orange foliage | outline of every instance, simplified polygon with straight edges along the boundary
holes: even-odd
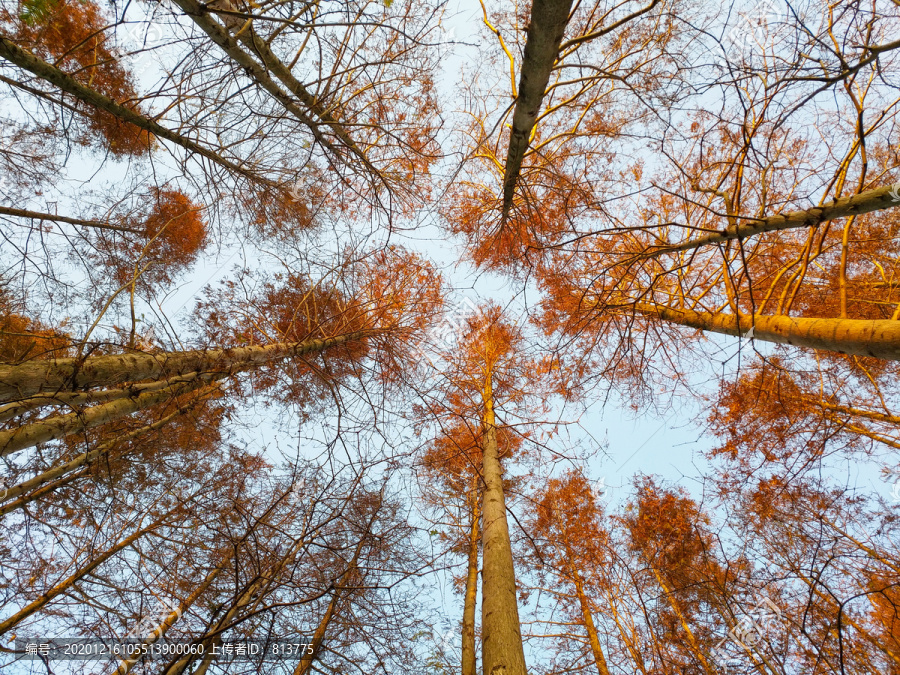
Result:
[[[13,25],[12,37],[15,41],[69,74],[83,84],[133,110],[138,111],[137,96],[131,74],[114,58],[109,40],[104,32],[109,23],[100,7],[89,0],[58,0],[47,3],[47,10],[29,22],[4,10],[0,15],[2,22]],[[125,123],[105,112],[90,108],[85,110],[90,130],[105,141],[105,148],[116,157],[138,156],[149,151],[154,138],[147,132]],[[82,139],[83,144],[96,143],[97,136]]]
[[[0,292],[0,362],[9,363],[18,363],[26,360],[37,359],[60,358],[68,355],[68,350],[71,340],[68,334],[47,327],[37,320],[15,312],[9,299],[4,293]]]
[[[589,571],[602,565],[607,556],[606,549],[609,544],[609,536],[601,526],[602,508],[597,504],[589,482],[580,472],[568,471],[562,478],[549,480],[535,508],[537,516],[534,522],[533,535],[539,543],[542,556],[550,565],[562,571],[572,579],[575,571],[581,576],[589,576]]]

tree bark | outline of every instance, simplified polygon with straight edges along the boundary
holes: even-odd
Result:
[[[270,72],[304,105],[365,165],[368,170],[386,182],[339,121],[326,109],[315,98],[293,75],[290,70],[272,51],[267,42],[256,34],[250,21],[246,21],[232,38],[226,28],[210,17],[208,8],[194,0],[175,0],[185,13],[217,44],[233,59],[253,74],[254,78],[283,104],[291,99],[269,77]],[[320,125],[292,104],[289,110],[302,123],[310,129],[317,140],[339,157],[338,151],[323,135]],[[264,67],[260,67],[252,56],[239,48],[238,41],[259,58]]]
[[[157,628],[154,635],[148,636],[142,640],[142,644],[150,645],[161,639],[178,620],[186,610],[190,608],[196,601],[209,587],[219,575],[223,568],[224,564],[213,569],[204,580],[184,601],[180,603],[178,609],[171,612]],[[144,656],[138,653],[132,658],[122,660],[113,675],[127,675]]]
[[[752,338],[759,340],[861,356],[867,356],[889,360],[900,360],[900,321],[794,317],[779,315],[714,314],[686,309],[642,304],[633,305],[634,310],[643,315],[702,330],[736,336],[744,336],[753,328]]]
[[[32,501],[88,473],[90,463],[105,455],[119,443],[135,438],[148,432],[161,428],[185,412],[185,410],[197,401],[192,402],[152,424],[147,425],[100,445],[92,450],[81,454],[70,461],[49,469],[34,477],[7,489],[1,501],[11,499],[15,500],[0,506],[0,516],[23,507]]]
[[[274,182],[256,175],[198,143],[166,128],[141,114],[80,83],[71,76],[17,45],[6,37],[0,34],[0,57],[52,84],[76,98],[156,136],[174,143],[191,152],[196,153],[232,172],[254,182],[270,187],[278,187]]]
[[[577,598],[578,598],[583,620],[597,669],[599,675],[611,675],[603,653],[598,634],[593,618],[589,600],[585,592],[583,580],[576,569],[571,568],[572,580],[575,586]],[[572,558],[571,553],[569,553],[570,561]]]
[[[827,221],[859,215],[900,206],[900,189],[899,185],[888,186],[833,200],[828,204],[760,219],[748,219],[749,222],[730,225],[722,230],[675,245],[658,247],[638,257],[642,258],[654,258],[666,254],[686,251],[734,239],[743,239],[766,232],[805,227],[814,227]]]
[[[507,220],[512,204],[516,183],[519,177],[524,156],[527,150],[554,64],[559,54],[560,46],[572,6],[572,0],[534,0],[532,7],[520,75],[517,101],[514,109],[503,182],[502,222]]]
[[[471,495],[471,524],[469,536],[469,545],[462,625],[462,646],[461,669],[462,675],[476,675],[475,635],[475,615],[477,596],[478,567],[479,521],[480,516],[477,483],[478,479],[476,475]]]
[[[32,410],[50,406],[75,406],[107,402],[129,397],[134,397],[142,393],[154,391],[171,386],[176,380],[171,379],[145,383],[139,383],[123,388],[98,391],[78,392],[60,392],[51,396],[35,396],[8,404],[0,407],[0,424]],[[187,381],[194,378],[197,374],[193,374],[180,379]]]
[[[180,382],[160,390],[145,392],[133,397],[119,399],[104,404],[91,407],[84,410],[63,415],[56,415],[34,423],[24,425],[9,431],[0,432],[0,457],[4,457],[17,451],[42,443],[58,439],[86,430],[95,428],[167,401],[177,396],[203,387],[207,384],[208,376],[201,376],[190,382]]]
[[[6,215],[45,221],[59,222],[93,228],[113,231],[124,232],[143,236],[144,232],[131,228],[112,225],[99,221],[81,219],[9,207],[0,206],[0,215]]]
[[[501,467],[496,434],[491,377],[489,371],[483,394],[485,438],[483,452],[483,478],[485,486],[483,512],[482,631],[482,668],[484,675],[527,675],[517,607],[516,583],[506,511]]]
[[[60,391],[69,391],[150,379],[158,380],[196,372],[218,372],[228,375],[247,370],[266,363],[320,351],[365,337],[370,331],[357,331],[333,337],[309,340],[299,343],[277,343],[269,345],[218,349],[152,353],[138,352],[90,357],[31,361],[15,365],[0,365],[0,401],[11,401],[43,393],[52,395]]]

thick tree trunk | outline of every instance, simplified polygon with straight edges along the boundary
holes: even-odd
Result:
[[[137,352],[89,357],[83,359],[69,358],[50,360],[36,360],[14,365],[0,365],[0,401],[11,401],[44,393],[52,395],[59,391],[73,391],[93,387],[107,386],[150,379],[157,380],[198,372],[232,374],[250,369],[266,363],[320,351],[365,337],[368,331],[357,331],[335,337],[309,340],[299,343],[277,343],[269,345],[219,349],[153,353]]]
[[[519,177],[524,156],[527,150],[554,64],[559,54],[560,46],[572,6],[572,0],[534,0],[532,7],[521,69],[518,96],[513,114],[512,125],[503,182],[502,221],[507,220],[512,204],[516,183]]]
[[[462,675],[476,675],[475,630],[475,615],[477,596],[478,566],[479,522],[480,517],[479,506],[479,499],[476,476],[471,495],[471,523],[469,537],[469,545],[462,625]]]
[[[484,675],[526,675],[526,667],[517,606],[516,583],[506,511],[501,467],[496,434],[492,387],[489,373],[483,396],[485,408],[484,419],[485,436],[483,454],[484,503],[483,507],[482,636],[482,668]]]
[[[751,315],[715,314],[684,309],[642,304],[634,304],[633,309],[643,315],[702,330],[736,336],[744,336],[753,328],[752,338],[760,340],[861,356],[869,356],[889,360],[900,360],[900,321],[793,317],[781,315]]]
[[[0,505],[0,516],[20,508],[48,493],[88,473],[90,463],[102,457],[120,443],[135,438],[148,432],[161,428],[176,418],[198,401],[194,400],[174,412],[155,422],[103,443],[95,448],[76,457],[70,461],[51,468],[34,477],[7,489],[0,500],[14,500]]]
[[[150,133],[157,137],[165,139],[178,145],[191,152],[196,153],[225,168],[252,181],[270,187],[278,187],[275,183],[256,175],[194,141],[163,127],[158,123],[94,90],[80,83],[73,77],[18,46],[6,37],[0,34],[0,57],[52,84],[76,98]]]
[[[120,399],[64,415],[56,415],[34,423],[24,425],[10,431],[0,432],[0,457],[4,457],[17,451],[42,443],[62,438],[118,420],[141,410],[147,409],[170,400],[175,397],[206,386],[211,376],[193,376],[192,381],[176,383],[160,390],[146,392],[133,397]]]
[[[128,397],[134,397],[142,393],[159,390],[176,383],[176,379],[170,379],[146,383],[133,384],[129,387],[99,391],[77,392],[62,392],[49,396],[36,396],[12,403],[0,406],[0,423],[5,422],[27,412],[45,407],[54,406],[61,407],[65,406],[72,407],[112,401]],[[184,381],[191,379],[195,376],[188,375]]]
[[[691,250],[733,239],[743,239],[766,232],[805,227],[813,227],[828,221],[900,206],[900,188],[896,185],[879,188],[851,196],[832,200],[832,202],[821,206],[731,225],[722,230],[672,246],[660,246],[640,256],[648,258],[657,257],[666,254]]]

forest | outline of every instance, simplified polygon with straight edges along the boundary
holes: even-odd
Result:
[[[0,672],[16,675],[395,675],[900,675],[900,0],[315,0],[0,0]]]

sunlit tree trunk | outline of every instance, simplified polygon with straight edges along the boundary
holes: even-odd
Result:
[[[641,304],[635,304],[634,309],[643,315],[702,330],[736,336],[745,336],[753,329],[750,337],[760,340],[861,356],[869,356],[890,360],[900,360],[900,321],[794,317],[781,315],[740,315],[700,312],[687,309]]]
[[[190,382],[177,383],[159,390],[143,393],[133,397],[119,399],[100,405],[94,406],[78,412],[54,416],[8,431],[0,432],[0,457],[6,456],[20,450],[42,443],[58,439],[121,419],[138,411],[145,410],[169,400],[179,395],[202,388],[207,384],[209,377],[196,377]]]
[[[265,363],[316,352],[363,338],[367,331],[356,331],[334,337],[308,340],[297,344],[284,343],[236,348],[153,353],[138,352],[90,357],[83,359],[69,358],[26,362],[21,364],[0,366],[0,400],[8,401],[43,393],[119,384],[127,381],[154,380],[197,372],[221,372],[230,374],[250,369]]]
[[[211,571],[204,580],[184,601],[180,603],[178,608],[169,613],[156,629],[153,635],[147,636],[142,640],[143,644],[152,644],[163,638],[168,631],[180,618],[213,583],[224,567],[220,565]],[[113,675],[127,675],[142,658],[139,652],[134,658],[122,660]]]
[[[53,586],[20,610],[0,623],[0,635],[4,634],[29,617],[35,614],[57,597],[66,592],[105,562],[121,551],[129,547],[140,538],[159,527],[162,520],[161,518],[150,525],[135,532],[119,542],[115,546],[100,554],[95,556],[85,565]]]
[[[475,675],[476,671],[475,636],[475,615],[477,595],[478,567],[479,520],[480,516],[479,507],[479,501],[476,476],[470,498],[471,508],[471,524],[469,536],[469,545],[462,625],[462,675]]]
[[[485,675],[525,675],[526,667],[517,606],[516,584],[510,538],[507,520],[501,467],[496,433],[491,376],[488,372],[483,393],[485,437],[483,455],[484,502],[483,513],[482,633],[482,670]]]

